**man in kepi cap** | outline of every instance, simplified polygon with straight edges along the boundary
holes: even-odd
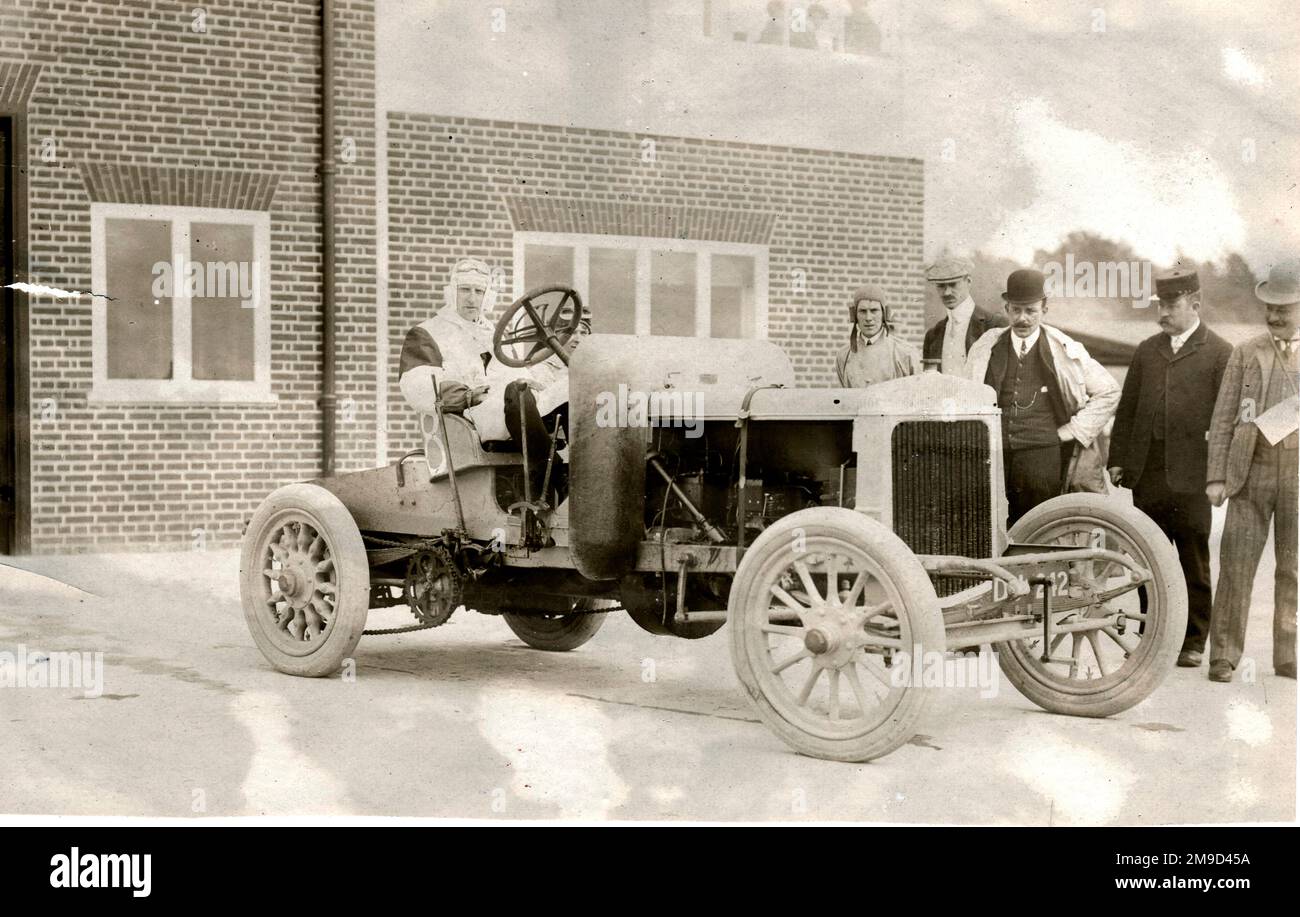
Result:
[[[847,388],[865,387],[870,384],[917,373],[921,367],[920,355],[915,348],[895,337],[883,288],[875,284],[867,284],[856,290],[849,308],[850,328],[848,344],[836,355],[836,371],[840,386]]]
[[[962,376],[968,352],[976,340],[990,329],[1007,326],[1007,320],[1004,316],[977,307],[970,295],[971,274],[974,266],[966,259],[944,256],[926,270],[926,280],[934,285],[948,315],[926,331],[923,343],[923,357],[925,361],[940,361],[940,372]]]
[[[1220,552],[1220,574],[1211,618],[1209,679],[1218,682],[1230,682],[1241,659],[1255,573],[1272,523],[1276,563],[1274,586],[1273,663],[1276,675],[1296,678],[1297,526],[1300,469],[1297,463],[1297,430],[1300,425],[1299,371],[1300,365],[1300,260],[1273,267],[1267,280],[1256,285],[1256,297],[1266,305],[1267,332],[1239,346],[1228,362],[1214,411],[1210,432],[1207,495],[1215,507],[1229,499]]]
[[[1047,310],[1044,273],[1033,269],[1020,269],[1009,275],[1003,298],[1011,329],[997,327],[983,334],[970,350],[966,366],[966,376],[994,388],[1001,411],[1009,521],[1013,523],[1036,505],[1066,491],[1105,492],[1105,428],[1114,414],[1121,392],[1112,375],[1086,352],[1084,346],[1054,327],[1041,324]]]
[[[1202,297],[1196,270],[1178,267],[1155,277],[1157,318],[1161,331],[1140,343],[1127,371],[1113,429],[1110,474],[1113,484],[1132,488],[1134,505],[1154,520],[1170,536],[1178,552],[1187,587],[1189,606],[1188,623],[1177,665],[1199,667],[1209,633],[1211,605],[1209,538],[1212,508],[1202,486],[1207,469],[1209,429],[1215,401],[1233,347],[1207,327],[1200,319]]]

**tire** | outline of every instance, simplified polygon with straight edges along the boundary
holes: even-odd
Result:
[[[242,543],[240,569],[241,597],[246,622],[256,645],[275,668],[288,674],[311,677],[329,676],[337,672],[354,651],[363,633],[369,608],[370,577],[365,548],[354,519],[335,495],[316,485],[299,483],[283,486],[267,497],[255,512]],[[266,571],[287,574],[289,578],[271,578]]]
[[[1144,513],[1099,494],[1073,493],[1055,497],[1027,512],[1008,532],[1011,541],[1031,543],[1073,543],[1097,543],[1095,533],[1102,533],[1105,548],[1126,553],[1154,576],[1151,584],[1144,586],[1147,618],[1122,635],[1093,631],[1086,639],[1079,635],[1062,635],[1061,648],[1068,641],[1078,666],[1041,662],[1041,637],[1000,643],[998,657],[1003,674],[1027,698],[1049,712],[1088,717],[1104,717],[1129,709],[1151,694],[1173,668],[1185,635],[1187,615],[1186,587],[1178,557],[1166,534]],[[1106,603],[1115,610],[1137,611],[1139,591],[1133,590]],[[1094,662],[1101,677],[1092,679],[1090,669]],[[1106,673],[1105,660],[1116,666]],[[1083,608],[1081,618],[1090,614]]]
[[[598,611],[584,610],[566,614],[549,614],[538,612],[502,612],[502,616],[513,633],[526,644],[535,649],[554,652],[567,652],[585,644],[598,632],[605,622],[606,614]],[[579,599],[571,603],[574,609],[593,609],[598,607],[597,600]]]
[[[906,684],[909,667],[896,668],[913,653],[943,653],[946,644],[939,602],[928,575],[904,542],[884,525],[846,508],[816,507],[785,516],[762,532],[743,556],[731,588],[728,617],[732,658],[736,674],[757,714],[783,741],[800,753],[824,759],[859,762],[881,757],[910,740],[933,692]],[[843,681],[847,681],[858,716],[842,720]],[[892,639],[892,654],[893,668],[886,666],[884,652]],[[875,697],[877,683],[884,685],[884,697]],[[824,705],[818,684],[827,683]],[[876,606],[870,618],[864,617],[867,606]],[[864,672],[876,681],[864,682]]]

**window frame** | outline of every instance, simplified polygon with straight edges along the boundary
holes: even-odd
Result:
[[[253,256],[258,274],[253,297],[253,380],[197,380],[192,378],[192,301],[183,287],[175,290],[172,299],[172,379],[115,379],[107,377],[107,301],[102,295],[92,298],[92,385],[87,397],[90,402],[150,402],[195,403],[275,402],[279,398],[271,391],[270,248],[270,213],[262,211],[147,204],[97,202],[91,204],[91,264],[92,292],[104,292],[107,281],[107,219],[164,220],[171,221],[171,250],[167,255],[169,260],[179,251],[191,257],[191,228],[194,223],[211,223],[247,226],[253,230]]]
[[[524,294],[525,250],[527,245],[570,246],[573,250],[573,268],[574,286],[584,303],[588,302],[590,250],[596,248],[632,250],[636,252],[634,335],[651,337],[651,251],[696,254],[695,303],[695,337],[711,337],[712,255],[734,255],[752,257],[755,263],[754,302],[751,315],[742,317],[742,327],[747,324],[752,333],[741,340],[767,339],[769,311],[768,292],[769,247],[765,245],[704,240],[686,240],[655,237],[530,231],[515,231],[513,243],[513,290],[516,298]]]

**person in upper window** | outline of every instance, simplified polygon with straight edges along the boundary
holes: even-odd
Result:
[[[855,291],[849,310],[851,324],[848,343],[836,356],[836,372],[841,386],[847,388],[860,388],[879,382],[914,374],[921,370],[921,357],[916,348],[900,339],[894,334],[885,295],[881,286],[868,284]]]
[[[783,0],[769,0],[767,7],[767,21],[758,38],[758,43],[779,45],[785,43],[785,31],[787,14]]]

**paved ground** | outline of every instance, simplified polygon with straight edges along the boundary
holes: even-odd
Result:
[[[1041,824],[1150,824],[1233,821],[1290,821],[1295,818],[1296,682],[1273,677],[1269,660],[1271,564],[1262,571],[1246,652],[1262,662],[1255,683],[1211,684],[1202,671],[1176,670],[1151,699],[1107,721],[1044,714],[1002,682],[997,697],[982,699],[977,688],[942,690],[913,743],[868,766],[837,764],[796,756],[754,719],[734,681],[724,634],[694,642],[652,637],[617,613],[591,643],[570,654],[546,654],[524,647],[499,620],[466,612],[436,631],[362,640],[356,681],[295,679],[273,671],[253,646],[238,606],[235,551],[21,558],[6,561],[55,580],[0,566],[0,651],[103,651],[104,695],[89,699],[74,689],[0,688],[7,763],[0,771],[0,813],[130,814],[143,815],[352,814],[534,818],[709,819],[839,819],[895,822]],[[408,623],[404,608],[375,613],[378,625]]]

